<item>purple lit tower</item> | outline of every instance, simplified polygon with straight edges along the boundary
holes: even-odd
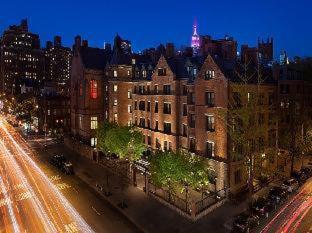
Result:
[[[197,32],[197,26],[196,19],[193,26],[193,32],[191,42],[191,46],[193,49],[193,53],[196,54],[197,54],[200,46],[200,37]]]

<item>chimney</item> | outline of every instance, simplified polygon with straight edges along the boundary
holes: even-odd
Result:
[[[81,36],[79,35],[78,34],[75,38],[75,45],[76,47],[80,47],[81,45]]]
[[[82,43],[82,47],[88,47],[88,41],[87,40],[83,40]]]
[[[27,32],[28,30],[28,24],[27,19],[22,19],[21,21],[21,25],[20,26],[22,30]]]
[[[62,45],[61,41],[61,37],[59,36],[55,36],[54,39],[54,46],[57,47],[61,47],[61,43]]]

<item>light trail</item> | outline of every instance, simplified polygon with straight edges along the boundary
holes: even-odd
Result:
[[[67,232],[69,226],[80,232],[92,233],[94,231],[91,228],[74,208],[35,162],[31,157],[35,154],[29,147],[25,140],[4,120],[3,121],[0,116],[0,136],[4,136],[6,139],[5,143],[0,140],[0,153],[5,156],[0,156],[0,162],[6,160],[11,164],[5,168],[11,170],[10,174],[15,179],[10,179],[13,184],[10,186],[14,187],[18,185],[26,188],[31,197],[18,205],[22,205],[22,214],[27,216],[30,215],[29,219],[25,219],[25,216],[19,216],[22,221],[31,221],[35,230],[27,232]],[[30,206],[35,211],[30,214],[27,210]],[[14,210],[10,215],[13,220],[14,218]],[[11,192],[17,192],[19,189],[12,189]],[[17,221],[15,221],[16,223],[15,227],[19,227]],[[5,222],[8,220],[4,219],[2,220]],[[19,194],[15,194],[15,196],[19,196]]]
[[[11,202],[11,200],[8,195],[7,192],[7,190],[3,181],[2,177],[0,175],[0,182],[1,190],[4,195],[6,202],[6,203],[8,207],[10,218],[13,225],[14,232],[18,233],[20,232],[19,228],[14,212]]]

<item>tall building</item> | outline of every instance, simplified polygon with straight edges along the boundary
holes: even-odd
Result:
[[[197,23],[195,22],[193,26],[193,33],[191,39],[191,46],[193,49],[193,54],[195,55],[197,54],[200,47],[200,37],[197,31]]]
[[[263,38],[262,40],[258,39],[258,46],[256,47],[250,47],[247,45],[242,45],[241,48],[241,61],[244,63],[261,64],[266,66],[270,64],[273,60],[273,38],[268,38],[266,42],[263,41]]]
[[[70,77],[71,67],[72,53],[70,48],[62,46],[61,36],[54,36],[54,44],[50,41],[47,42],[45,50],[44,49],[45,55],[45,75],[44,80],[54,83],[57,93],[63,95],[69,95]]]
[[[20,94],[24,90],[35,90],[40,85],[43,74],[43,54],[40,45],[39,35],[29,32],[27,19],[22,20],[20,25],[13,25],[4,31],[0,44],[1,48],[0,60],[1,62],[1,71],[0,76],[1,80],[0,85],[2,91],[8,94]],[[29,89],[21,88],[26,85],[34,87]]]

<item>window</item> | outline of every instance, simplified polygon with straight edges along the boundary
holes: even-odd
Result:
[[[156,149],[161,149],[161,146],[160,141],[157,137],[155,141],[156,147]]]
[[[171,93],[171,85],[164,85],[163,88],[164,95],[170,95]]]
[[[151,137],[152,136],[148,135],[147,140],[148,145],[151,145]]]
[[[191,92],[189,94],[189,103],[191,104],[195,104],[195,93]]]
[[[136,60],[134,59],[132,59],[132,65],[135,65],[136,64]]]
[[[147,119],[147,127],[149,130],[151,126],[150,123],[150,119]]]
[[[90,95],[92,99],[96,99],[98,96],[98,88],[97,81],[95,80],[91,80],[90,83]]]
[[[128,70],[127,73],[128,76],[130,76],[130,70]]]
[[[116,106],[118,105],[118,103],[117,99],[114,99],[114,101],[113,105]]]
[[[264,94],[260,93],[262,94],[259,94],[258,105],[263,105],[264,103]]]
[[[164,133],[170,134],[171,132],[171,123],[165,122],[164,123]]]
[[[182,89],[182,93],[184,96],[187,95],[187,86],[185,85],[183,85]]]
[[[189,148],[190,152],[195,152],[196,148],[196,143],[195,138],[190,138],[189,144]]]
[[[153,112],[158,113],[158,102],[156,100],[155,105],[155,111]]]
[[[166,68],[158,68],[158,76],[166,76]]]
[[[172,143],[168,141],[164,141],[164,150],[169,151],[173,150],[172,149]]]
[[[240,169],[235,171],[234,176],[235,184],[237,184],[241,183],[242,175],[241,174],[241,170]]]
[[[127,95],[128,99],[131,99],[132,97],[131,89],[130,91],[129,89]]]
[[[139,104],[139,110],[144,111],[145,111],[145,101],[140,101]]]
[[[142,73],[143,78],[146,78],[147,74],[146,70],[143,70]]]
[[[78,120],[79,124],[78,122],[79,126],[79,129],[82,129],[82,116],[79,116],[79,122]]]
[[[137,101],[135,101],[134,104],[134,109],[137,110]]]
[[[215,96],[214,92],[206,92],[205,95],[206,105],[210,107],[213,107],[215,104]]]
[[[166,114],[171,114],[171,103],[164,103],[163,113]]]
[[[98,118],[96,117],[91,117],[91,129],[97,129],[98,127]]]
[[[118,118],[118,114],[116,113],[114,113],[114,122],[117,122]]]
[[[264,123],[265,117],[263,113],[259,113],[258,118],[258,123],[259,125],[263,125]]]
[[[211,79],[215,77],[215,72],[212,70],[207,70],[205,73],[205,80],[207,80]]]
[[[154,88],[154,94],[158,94],[158,85],[155,85]]]
[[[113,73],[113,77],[117,77],[118,75],[117,70],[114,70]]]
[[[139,125],[140,127],[144,128],[145,126],[145,119],[144,118],[140,118]]]
[[[50,109],[47,110],[47,115],[50,115]]]
[[[79,85],[79,96],[82,96],[83,94],[83,86],[81,82]]]
[[[214,142],[207,141],[206,144],[206,156],[209,157],[213,157],[214,155]]]
[[[187,116],[187,104],[183,104],[183,110],[182,114],[183,116]]]
[[[115,84],[113,86],[113,91],[116,92],[117,92],[118,88],[118,86],[119,85]]]
[[[211,131],[211,132],[215,131],[215,127],[214,116],[210,115],[206,116],[206,129],[207,131]]]
[[[234,104],[233,102],[234,106],[234,107],[239,108],[242,106],[241,102],[241,98],[240,93],[236,92],[233,92],[233,98]]]
[[[187,136],[187,128],[186,124],[182,124],[182,136],[185,137]]]
[[[128,113],[132,113],[132,105],[128,105]]]
[[[275,98],[274,93],[269,93],[269,97],[268,102],[269,106],[273,106],[274,104],[274,102]]]
[[[91,143],[90,141],[91,147],[96,147],[97,143],[97,138],[91,138]]]
[[[189,126],[192,128],[195,128],[195,114],[190,114],[189,122]]]
[[[156,119],[155,124],[155,131],[158,131],[158,121]]]
[[[150,112],[151,106],[151,102],[149,100],[147,103],[147,111]]]

